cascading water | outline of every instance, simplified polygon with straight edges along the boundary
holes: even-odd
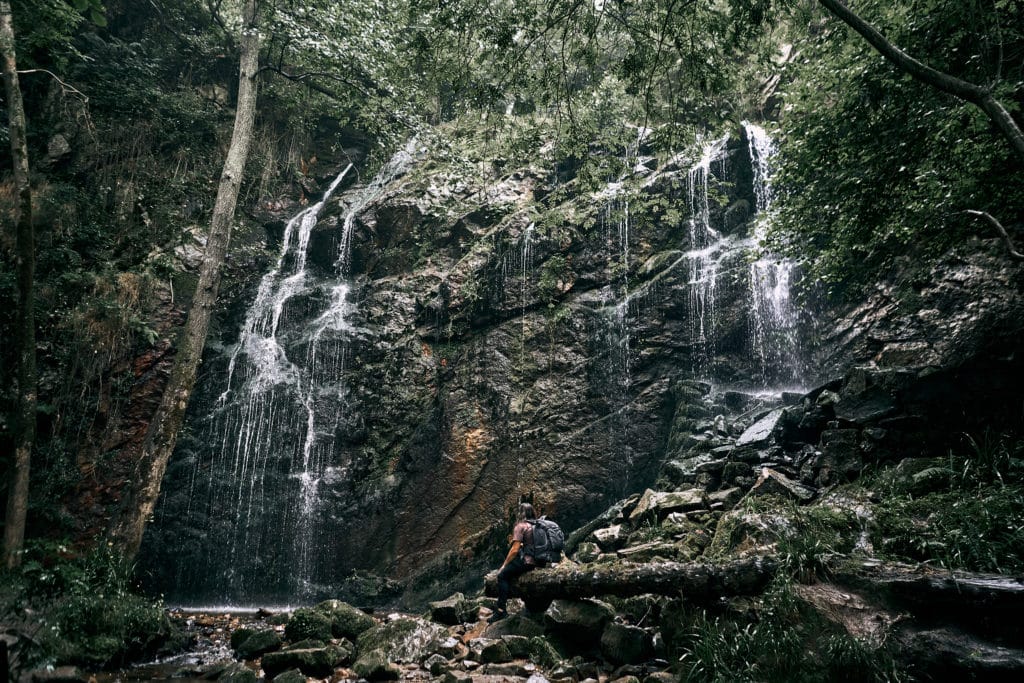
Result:
[[[771,161],[777,150],[774,142],[763,128],[744,120],[743,125],[747,137],[752,169],[756,216],[754,235],[761,251],[758,259],[751,263],[749,280],[752,304],[750,311],[750,343],[752,353],[760,362],[760,381],[766,387],[777,384],[799,385],[804,378],[805,370],[798,338],[798,314],[789,294],[794,264],[764,251],[763,246],[767,222],[770,218],[773,196],[771,184]]]
[[[718,272],[718,254],[722,246],[722,237],[712,225],[711,201],[709,183],[714,163],[725,165],[725,153],[728,134],[705,144],[700,160],[688,170],[686,182],[687,198],[690,214],[688,225],[689,251],[686,256],[689,260],[689,306],[690,335],[695,351],[694,371],[698,377],[712,378],[712,363],[715,353],[715,335],[716,315],[715,300]]]
[[[358,215],[382,196],[388,184],[410,166],[414,141],[381,168],[371,184],[349,194],[339,236],[335,278],[317,278],[307,270],[307,251],[321,211],[351,167],[339,174],[318,203],[303,210],[287,223],[277,263],[262,279],[229,362],[226,382],[208,422],[208,440],[216,446],[208,462],[198,462],[193,471],[188,512],[205,518],[207,552],[200,555],[201,566],[182,566],[177,573],[192,594],[238,602],[284,595],[292,599],[315,594],[317,582],[330,578],[331,558],[325,556],[320,541],[325,531],[321,484],[346,477],[346,464],[336,448],[337,435],[343,431],[350,400],[343,379],[351,335],[348,274],[352,229]]]

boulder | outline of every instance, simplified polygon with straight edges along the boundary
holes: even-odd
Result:
[[[314,639],[324,641],[332,639],[332,620],[319,610],[312,608],[299,608],[293,612],[285,627],[285,637],[291,641],[298,641],[306,639]]]
[[[345,602],[338,600],[326,600],[316,605],[314,609],[322,614],[330,620],[332,634],[336,637],[355,639],[363,632],[375,626],[376,622],[373,617],[359,609]]]
[[[436,651],[449,635],[447,630],[439,625],[423,619],[411,617],[400,617],[363,632],[359,637],[357,643],[359,652],[368,652],[372,650],[381,650],[389,662],[402,663],[417,663]]]
[[[518,613],[489,625],[483,633],[482,637],[495,639],[507,635],[517,635],[531,638],[543,635],[544,627],[533,618],[522,613]]]
[[[823,432],[821,438],[820,455],[814,458],[813,463],[816,473],[814,482],[820,487],[849,481],[857,477],[863,469],[863,459],[859,446],[859,431],[854,429],[830,429]]]
[[[641,662],[649,658],[653,654],[652,637],[641,628],[635,626],[613,623],[609,623],[602,634],[600,642],[601,652],[606,659],[614,664],[633,664]]]
[[[465,671],[455,670],[451,670],[444,674],[443,683],[472,683],[473,677],[471,674]]]
[[[466,599],[462,593],[456,593],[444,600],[429,603],[431,621],[451,626],[477,620],[478,608],[476,604]]]
[[[541,666],[549,669],[554,667],[563,660],[558,653],[544,637],[538,636],[529,639],[529,659]]]
[[[709,504],[714,510],[716,505],[725,510],[732,509],[742,498],[744,494],[742,489],[738,487],[733,487],[709,494],[708,499]]]
[[[268,677],[273,677],[289,669],[296,668],[308,676],[319,678],[327,678],[332,674],[335,667],[339,666],[351,657],[351,649],[347,650],[333,645],[329,645],[321,648],[313,648],[282,650],[265,654],[261,661],[261,665]]]
[[[634,528],[639,525],[642,520],[652,517],[662,519],[672,512],[683,512],[707,508],[703,489],[693,488],[682,491],[668,492],[656,492],[648,488],[628,519]]]
[[[755,449],[767,447],[770,443],[773,434],[783,414],[783,409],[779,408],[771,411],[762,417],[744,431],[735,443],[736,448]]]
[[[230,664],[222,671],[217,680],[222,683],[256,683],[257,679],[256,672],[240,663],[235,662]],[[52,683],[48,678],[45,683]],[[305,683],[304,676],[302,683]]]
[[[490,663],[499,663],[508,662],[513,659],[508,644],[503,640],[498,640],[482,638],[478,638],[470,641],[469,645],[470,649],[470,657],[475,660],[485,664]]]
[[[361,678],[369,681],[396,680],[401,677],[401,669],[393,663],[389,662],[386,653],[378,648],[362,654],[353,665],[353,671]]]
[[[280,636],[274,630],[264,630],[260,631],[251,632],[234,647],[235,653],[238,658],[247,660],[256,659],[266,653],[280,649],[282,644]],[[235,641],[234,634],[232,634],[232,641]]]
[[[566,640],[578,643],[595,642],[599,639],[606,625],[614,617],[614,610],[607,604],[596,600],[585,599],[581,600],[554,600],[544,614],[544,620],[548,631]]]
[[[845,388],[840,399],[834,406],[836,418],[861,425],[876,422],[893,414],[897,411],[896,401],[890,393],[881,387],[877,386],[869,386],[857,391],[849,391]]]

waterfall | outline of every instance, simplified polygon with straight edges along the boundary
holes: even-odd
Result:
[[[193,470],[188,513],[205,516],[207,552],[202,566],[182,566],[179,571],[196,592],[227,600],[243,601],[275,594],[296,597],[313,594],[317,582],[329,577],[331,558],[324,556],[323,483],[345,478],[347,465],[335,441],[344,432],[351,402],[343,377],[353,333],[347,277],[353,228],[358,215],[382,196],[390,182],[409,168],[414,140],[383,166],[370,184],[347,195],[339,233],[334,278],[316,277],[307,270],[307,251],[322,210],[351,168],[351,164],[335,178],[320,201],[302,210],[287,223],[276,264],[263,276],[229,360],[226,381],[209,418],[206,438],[213,455]]]
[[[752,354],[758,359],[760,367],[760,382],[766,387],[774,384],[799,385],[804,378],[805,370],[798,338],[798,314],[789,294],[794,265],[791,261],[777,257],[765,251],[763,247],[767,224],[771,217],[773,194],[771,184],[771,162],[777,150],[774,142],[763,128],[744,120],[743,125],[748,141],[748,148],[753,174],[753,185],[756,211],[754,235],[760,250],[757,259],[750,264],[750,341]]]
[[[687,200],[690,212],[688,224],[689,250],[687,254],[689,262],[689,304],[690,338],[694,347],[694,371],[697,376],[707,378],[712,376],[712,363],[715,353],[715,327],[716,321],[715,298],[717,281],[718,255],[722,245],[721,236],[712,225],[711,199],[709,189],[709,180],[712,174],[711,167],[713,163],[725,164],[725,153],[728,134],[704,144],[701,157],[688,171],[686,181]]]

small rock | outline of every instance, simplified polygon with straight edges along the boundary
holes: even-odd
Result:
[[[439,654],[434,654],[427,658],[423,663],[423,667],[427,670],[434,676],[439,676],[449,670],[450,664],[447,658]]]
[[[772,469],[766,467],[761,470],[760,476],[747,496],[776,495],[791,498],[801,503],[809,502],[817,492],[812,488],[799,483]]]
[[[596,530],[593,534],[593,537],[602,551],[607,552],[613,552],[624,547],[627,541],[627,532],[622,524],[617,524],[606,528]]]
[[[429,603],[431,621],[451,626],[476,620],[478,609],[474,603],[468,601],[462,593],[456,593],[444,600]]]
[[[451,670],[446,672],[443,679],[444,683],[472,683],[473,679],[472,675],[465,671]]]
[[[517,659],[525,659],[530,657],[531,651],[531,639],[524,636],[514,635],[501,636],[501,641],[505,643],[512,658]]]
[[[581,563],[589,563],[595,561],[601,553],[600,547],[595,543],[587,541],[579,544],[573,556],[574,560]]]

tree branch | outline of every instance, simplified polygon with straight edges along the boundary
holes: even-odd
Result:
[[[80,97],[83,103],[88,103],[89,99],[88,96],[59,78],[56,74],[48,70],[40,68],[30,69],[18,70],[19,74],[43,73],[47,74],[60,84],[63,90],[74,94]]]
[[[914,78],[941,91],[973,104],[983,110],[1013,147],[1019,156],[1024,160],[1024,134],[1004,105],[992,95],[990,89],[968,82],[930,67],[915,59],[890,42],[876,29],[852,11],[839,0],[818,0],[822,5],[864,38],[884,57],[900,69]]]
[[[983,219],[997,231],[1003,240],[1011,257],[1017,260],[1024,260],[1024,254],[1018,252],[1010,236],[1005,228],[997,219],[987,212],[975,210],[965,210],[963,213],[979,218]]]

